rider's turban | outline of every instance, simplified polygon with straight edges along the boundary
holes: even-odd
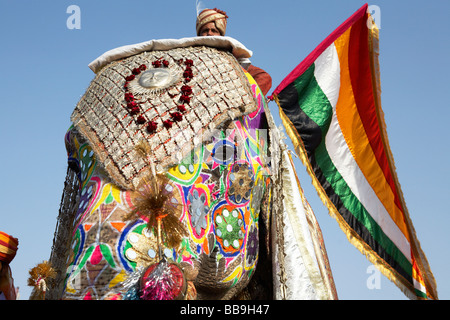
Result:
[[[215,22],[216,28],[218,29],[222,36],[224,36],[226,31],[227,21],[228,16],[227,16],[225,12],[216,8],[212,9],[205,9],[197,16],[196,27],[196,31],[198,36],[200,35],[200,31],[202,27],[206,24],[210,22]]]
[[[14,258],[18,249],[18,239],[11,236],[5,233],[0,231],[0,261],[7,263],[7,264],[11,262]]]

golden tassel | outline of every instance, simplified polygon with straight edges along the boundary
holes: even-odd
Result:
[[[143,178],[136,191],[132,192],[133,202],[136,206],[129,214],[124,217],[124,220],[131,220],[137,217],[147,220],[147,226],[148,230],[152,230],[157,238],[160,257],[161,258],[162,245],[173,248],[179,246],[184,236],[188,235],[187,230],[177,216],[177,212],[181,211],[181,205],[171,201],[173,197],[172,192],[167,190],[167,186],[170,185],[170,179],[165,175],[161,174],[157,174],[153,163],[148,160],[148,156],[151,150],[148,142],[142,140],[135,147],[137,154],[149,164],[151,171],[149,175]]]
[[[54,279],[56,276],[56,272],[48,261],[44,261],[35,267],[30,270],[29,273],[30,275],[27,282],[28,286],[34,287],[30,296],[30,300],[45,300],[45,296],[47,289],[47,284],[49,279]]]

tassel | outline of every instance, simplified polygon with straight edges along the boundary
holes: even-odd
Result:
[[[162,244],[170,248],[174,248],[179,246],[184,236],[188,235],[187,230],[177,216],[177,214],[181,209],[181,205],[172,202],[173,194],[167,188],[170,184],[169,178],[165,175],[161,174],[157,174],[153,163],[149,161],[148,155],[151,151],[151,147],[149,146],[147,141],[142,141],[137,144],[135,149],[137,154],[149,163],[151,171],[149,175],[143,178],[137,189],[132,195],[134,201],[135,207],[129,214],[124,217],[124,220],[131,220],[137,217],[147,221],[147,229],[153,231],[158,241],[160,260],[162,253]]]
[[[186,229],[177,216],[181,206],[180,204],[173,203],[171,200],[173,197],[171,192],[166,189],[170,179],[163,175],[158,175],[157,179],[157,183],[150,183],[146,178],[132,195],[134,201],[135,207],[128,215],[124,217],[124,220],[131,220],[137,217],[147,221],[147,229],[153,231],[158,240],[158,244],[163,244],[170,248],[178,247],[182,240],[182,238],[188,234]]]
[[[150,153],[151,152],[151,148],[148,142],[144,140],[141,140],[136,144],[135,149],[135,150],[139,157],[144,158],[142,159],[147,159],[147,157]]]
[[[27,282],[28,286],[34,287],[30,296],[30,300],[45,300],[45,296],[47,289],[47,284],[50,279],[54,279],[56,276],[56,272],[48,261],[44,261],[35,267],[30,270],[29,273],[30,275]]]

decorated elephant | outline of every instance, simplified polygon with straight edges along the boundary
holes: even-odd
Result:
[[[320,230],[304,198],[289,212],[284,192],[293,192],[300,187],[295,178],[295,171],[268,109],[266,99],[252,76],[238,62],[251,56],[251,51],[234,39],[227,37],[194,37],[175,40],[154,40],[109,51],[89,65],[96,75],[72,114],[72,124],[65,137],[68,159],[68,169],[50,261],[57,274],[49,283],[46,299],[233,299],[303,298],[335,299],[336,294]],[[298,232],[307,234],[310,246],[305,246]],[[282,188],[289,181],[293,189],[287,191]],[[309,281],[303,285],[299,281],[307,275]]]

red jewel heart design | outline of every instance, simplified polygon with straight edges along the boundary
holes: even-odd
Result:
[[[138,67],[133,69],[132,70],[131,74],[125,77],[126,83],[125,81],[124,87],[125,93],[124,98],[127,103],[127,107],[131,116],[137,116],[136,123],[140,125],[146,125],[147,132],[151,134],[156,132],[158,125],[155,121],[147,121],[145,117],[141,113],[139,106],[140,102],[136,102],[136,99],[132,93],[128,91],[129,89],[129,82],[134,80],[136,76],[147,69],[147,65],[143,64]],[[191,100],[191,95],[193,94],[192,87],[186,84],[191,81],[194,75],[191,68],[194,64],[192,59],[184,60],[185,69],[183,73],[184,84],[180,89],[181,95],[178,101],[182,103],[176,106],[178,111],[170,113],[172,121],[168,119],[163,121],[163,125],[166,129],[170,129],[174,122],[182,121],[183,115],[186,111],[186,107],[185,104],[189,104]],[[152,62],[153,68],[169,67],[170,63],[166,60],[161,60],[161,58]],[[183,59],[176,61],[179,65],[183,64]],[[169,95],[173,98],[176,96]]]

